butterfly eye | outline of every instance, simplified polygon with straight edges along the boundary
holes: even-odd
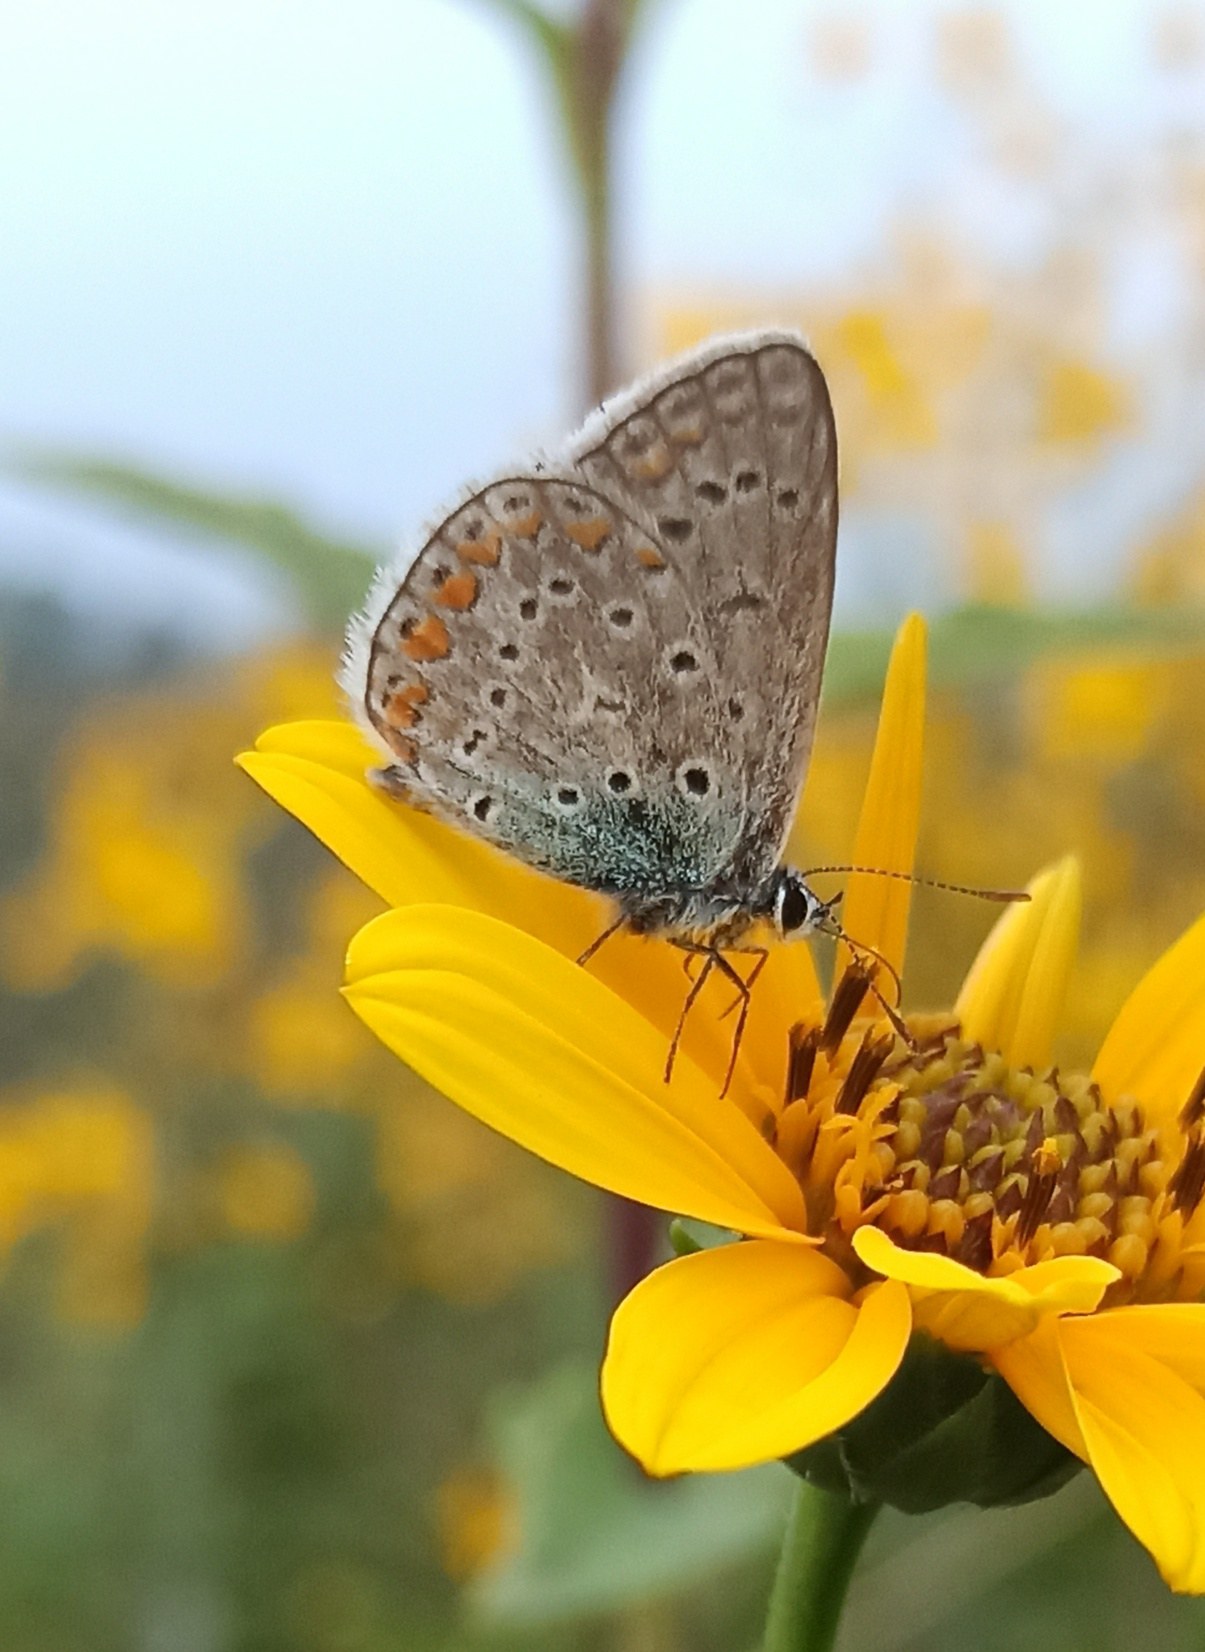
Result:
[[[783,873],[776,902],[775,921],[780,934],[787,936],[807,926],[813,917],[815,901],[809,890],[795,874]]]

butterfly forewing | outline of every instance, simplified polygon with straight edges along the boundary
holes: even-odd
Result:
[[[804,775],[811,744],[831,610],[837,515],[836,431],[827,388],[817,363],[795,335],[761,334],[712,346],[639,385],[589,422],[571,451],[584,474],[609,490],[637,520],[671,546],[699,609],[719,665],[721,720],[715,736],[745,777],[758,808],[742,837],[740,861],[732,870],[739,883],[766,875],[777,862]]]
[[[499,480],[477,493],[438,527],[388,601],[371,634],[363,709],[396,761],[392,781],[419,803],[474,830],[537,867],[587,887],[652,897],[677,884],[707,885],[730,860],[748,814],[743,778],[715,750],[717,658],[694,599],[669,550],[600,491],[578,478],[532,473]]]

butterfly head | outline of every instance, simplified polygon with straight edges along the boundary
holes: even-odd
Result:
[[[801,874],[789,867],[782,867],[776,875],[772,892],[771,917],[775,928],[782,939],[802,937],[815,932],[840,934],[834,910],[841,899],[840,893],[825,902],[808,885]]]

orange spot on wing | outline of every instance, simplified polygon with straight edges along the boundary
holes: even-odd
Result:
[[[543,514],[538,510],[533,509],[526,516],[516,519],[508,524],[508,530],[512,536],[519,538],[534,538],[543,522]]]
[[[634,470],[639,477],[649,480],[661,480],[673,466],[673,458],[666,446],[661,446],[636,463]]]
[[[418,720],[419,714],[417,708],[429,699],[429,691],[423,683],[415,682],[391,694],[386,700],[383,708],[385,720],[395,728],[409,728]]]
[[[596,517],[591,519],[565,523],[565,532],[570,539],[586,552],[595,552],[614,527],[612,523],[607,517]]]
[[[640,547],[636,553],[637,559],[643,567],[652,570],[664,568],[666,564],[664,559],[659,552],[652,547]]]
[[[456,553],[461,561],[482,566],[496,566],[500,558],[501,531],[495,527],[491,528],[484,537],[476,540],[468,539],[457,542]]]
[[[692,446],[701,444],[704,439],[705,431],[699,426],[685,426],[672,431],[673,440],[681,445],[688,445]]]
[[[441,583],[434,596],[435,602],[446,608],[461,611],[468,609],[476,599],[478,588],[477,578],[472,572],[465,570],[450,575]]]
[[[430,614],[414,627],[402,643],[402,651],[411,659],[417,662],[437,660],[446,656],[449,651],[450,643],[447,627],[439,616]]]

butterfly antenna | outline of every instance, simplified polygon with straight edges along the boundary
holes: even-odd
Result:
[[[895,1005],[891,1004],[876,985],[874,977],[877,972],[873,965],[867,971],[867,984],[896,1033],[911,1049],[916,1050],[916,1042],[899,1013],[899,1006],[902,1001],[902,982],[898,970],[886,956],[868,943],[859,942],[851,938],[830,911],[828,915],[830,927],[826,931],[844,943],[864,967],[867,957],[883,968],[891,979],[895,992]]]
[[[827,865],[809,868],[799,873],[806,880],[814,875],[830,873],[871,875],[900,880],[918,886],[936,889],[1000,903],[1027,902],[1031,897],[1027,891],[985,888],[960,884],[902,871],[856,865]]]
[[[877,949],[850,940],[849,936],[843,935],[843,940],[856,957],[868,955],[887,968],[897,989],[897,1004],[893,1006],[875,984],[873,969],[868,972],[867,984],[896,1033],[911,1050],[915,1050],[917,1046],[899,1011],[900,980],[897,972]]]

